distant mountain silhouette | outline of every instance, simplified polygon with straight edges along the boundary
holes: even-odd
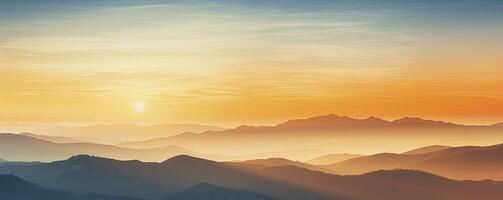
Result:
[[[279,158],[282,158],[292,160],[299,160],[304,161],[320,155],[322,155],[333,152],[333,150],[319,149],[292,149],[290,150],[278,151],[261,153],[249,154],[243,155],[238,157],[242,160],[257,159]]]
[[[201,151],[222,152],[226,149],[232,148],[236,150],[240,148],[239,144],[246,140],[248,144],[260,144],[263,148],[267,147],[268,151],[279,151],[278,146],[279,142],[298,140],[288,143],[295,143],[298,148],[308,148],[308,146],[321,143],[317,139],[326,142],[326,139],[319,139],[325,137],[346,137],[351,136],[351,141],[360,140],[368,143],[368,139],[356,138],[370,136],[377,138],[396,136],[404,137],[409,136],[414,136],[435,135],[435,138],[454,137],[455,133],[463,134],[468,133],[473,136],[482,134],[493,135],[499,131],[503,130],[503,127],[489,126],[480,126],[464,125],[440,121],[428,120],[419,118],[405,117],[397,120],[389,121],[373,117],[362,119],[358,119],[333,114],[303,119],[290,120],[274,126],[240,126],[236,128],[218,131],[207,131],[200,134],[190,133],[186,133],[168,137],[163,137],[140,141],[123,143],[121,146],[139,148],[156,147],[168,145],[178,145],[190,148],[202,148],[196,150]],[[311,140],[301,140],[306,138],[312,139],[313,144],[307,143]],[[285,144],[282,151],[289,147]],[[320,148],[327,148],[332,145],[328,145]]]
[[[268,132],[304,132],[305,130],[322,132],[327,131],[345,130],[349,129],[353,130],[358,129],[403,129],[414,128],[418,129],[443,128],[483,127],[481,126],[471,126],[456,124],[448,122],[429,120],[418,118],[406,117],[392,121],[387,121],[379,118],[373,117],[362,119],[357,119],[345,116],[341,116],[333,114],[320,116],[303,119],[290,120],[275,126],[241,126],[235,129],[224,130],[218,132],[239,133]],[[207,131],[211,133],[216,131]]]
[[[0,158],[0,162],[6,162],[8,161]]]
[[[307,161],[307,163],[315,165],[324,165],[333,164],[341,161],[350,159],[362,156],[363,155],[357,154],[330,154],[326,155],[323,155]]]
[[[146,125],[126,124],[104,124],[88,126],[74,127],[54,127],[39,131],[44,134],[74,137],[84,137],[106,139],[118,141],[141,140],[152,138],[170,136],[186,132],[193,132],[197,133],[207,131],[215,131],[224,130],[224,128],[209,125],[189,124],[191,123],[179,124],[167,124]]]
[[[80,143],[84,141],[70,137],[58,136],[54,136],[40,135],[27,132],[20,133],[20,135],[22,135],[30,137],[48,141],[56,143]]]
[[[492,127],[503,128],[503,122],[499,123],[492,125]]]
[[[243,163],[255,165],[268,167],[281,166],[294,166],[306,169],[318,171],[325,171],[325,169],[312,165],[301,162],[280,158],[270,158],[268,159],[260,159],[250,160],[242,162],[240,163]]]
[[[272,167],[260,172],[262,176],[266,176],[275,179],[279,179],[293,185],[301,185],[305,188],[312,189],[316,189],[323,193],[335,194],[344,196],[348,199],[371,200],[401,200],[405,199],[410,200],[463,200],[486,199],[497,199],[503,195],[503,184],[498,182],[455,181],[426,173],[417,171],[404,170],[382,171],[355,176],[342,176],[326,174],[315,171],[306,171],[305,169],[288,166],[283,166],[279,167]]]
[[[262,194],[254,192],[243,190],[238,190],[222,187],[217,186],[209,184],[202,183],[185,190],[177,193],[166,199],[167,200],[278,200],[278,199]]]
[[[213,159],[224,159],[221,156],[199,153],[176,146],[168,146],[156,148],[140,149],[135,149],[119,147],[110,145],[87,143],[56,143],[18,134],[0,134],[0,157],[13,161],[51,161],[64,159],[74,155],[83,154],[87,154],[108,157],[112,157],[118,159],[139,159],[147,161],[161,161],[168,157],[185,154]]]
[[[82,193],[101,193],[151,199],[165,198],[199,183],[207,183],[225,187],[255,191],[283,199],[318,199],[328,199],[314,192],[307,191],[302,188],[287,185],[280,182],[271,180],[245,172],[236,167],[212,161],[186,156],[177,156],[160,163],[145,163],[138,161],[119,161],[111,159],[81,155],[73,157],[67,160],[32,166],[0,166],[0,173],[13,173],[28,180],[41,184],[47,187]]]
[[[334,175],[293,166],[282,166],[266,167],[243,163],[239,165],[231,163],[222,163],[186,156],[178,156],[167,160],[161,163],[145,163],[138,161],[120,161],[103,158],[87,156],[76,156],[67,160],[50,163],[30,166],[0,166],[0,173],[13,173],[28,180],[33,181],[48,187],[84,193],[90,192],[155,199],[168,197],[200,183],[206,183],[218,186],[252,191],[281,199],[298,200],[348,199],[357,200],[403,200],[405,196],[407,200],[456,200],[497,199],[503,195],[503,184],[499,182],[479,181],[457,181],[444,178],[423,172],[406,170],[381,171],[355,176],[346,176]]]
[[[438,145],[434,145],[430,146],[422,147],[420,148],[404,152],[401,154],[406,154],[410,155],[421,154],[428,153],[445,149],[450,148],[451,148],[450,146]]]
[[[406,154],[399,154],[385,153],[359,157],[343,161],[329,166],[329,168],[336,172],[350,174],[358,174],[381,169],[394,169],[398,168],[409,169],[415,169],[429,172],[455,179],[464,179],[477,180],[486,179],[503,180],[503,144],[498,145],[488,146],[482,147],[476,146],[454,147],[432,151],[427,151],[421,154],[410,153]]]
[[[136,199],[125,197],[113,196],[109,196],[96,194],[92,194],[78,195],[71,193],[52,190],[44,189],[33,183],[24,180],[12,175],[8,175],[0,174],[0,199],[5,200],[134,200]]]

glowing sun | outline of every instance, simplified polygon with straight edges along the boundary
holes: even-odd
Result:
[[[139,112],[144,112],[146,108],[146,103],[143,101],[137,101],[133,103],[132,107],[134,111]]]

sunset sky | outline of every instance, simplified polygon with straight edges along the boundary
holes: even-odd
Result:
[[[423,1],[402,0],[350,0],[270,1],[266,0],[214,1],[34,1],[0,1],[0,123],[136,123],[191,122],[231,126],[242,124],[270,124],[288,119],[332,113],[357,117],[377,116],[387,119],[414,116],[474,124],[489,124],[503,121],[503,1],[488,0],[476,1],[427,0]]]

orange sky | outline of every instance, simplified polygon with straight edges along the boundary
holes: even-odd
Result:
[[[332,113],[357,117],[376,116],[391,119],[406,116],[416,116],[476,124],[503,121],[503,76],[502,41],[498,36],[502,28],[484,19],[475,20],[459,27],[449,21],[453,28],[437,29],[441,25],[418,22],[398,8],[356,12],[336,12],[305,10],[301,12],[284,14],[283,8],[267,7],[212,6],[156,5],[127,5],[104,7],[87,7],[51,15],[34,16],[0,23],[0,71],[0,122],[33,123],[106,123],[123,122],[134,123],[193,122],[232,126],[239,124],[258,124],[279,122],[287,119]],[[133,108],[140,102],[146,109]],[[487,24],[495,29],[485,29]]]

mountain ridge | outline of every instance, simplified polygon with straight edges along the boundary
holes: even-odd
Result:
[[[166,137],[153,138],[153,139],[128,142],[119,144],[122,146],[138,148],[162,146],[168,144],[177,144],[193,148],[204,145],[198,141],[204,141],[214,147],[226,145],[227,141],[234,143],[238,143],[247,138],[259,139],[261,144],[275,140],[313,138],[346,136],[351,135],[354,139],[355,137],[374,136],[408,136],[435,135],[442,134],[447,137],[453,137],[452,132],[474,136],[480,132],[487,133],[486,135],[492,135],[503,128],[492,126],[464,125],[436,120],[431,120],[414,117],[405,117],[390,121],[374,117],[359,119],[343,116],[333,114],[325,115],[301,119],[293,119],[271,126],[256,126],[242,125],[235,128],[218,131],[207,131],[200,133],[187,133]],[[276,148],[267,151],[278,151]],[[235,148],[235,146],[231,146],[227,148]],[[218,149],[215,151],[221,151],[224,149]],[[298,139],[297,143],[303,141]],[[272,143],[270,148],[274,148]]]
[[[62,189],[77,192],[106,192],[111,195],[122,195],[144,198],[156,198],[170,196],[200,183],[206,183],[219,186],[254,191],[282,199],[301,200],[343,200],[402,200],[405,195],[410,200],[456,200],[495,199],[503,194],[503,183],[499,182],[477,181],[458,181],[415,170],[381,170],[360,175],[345,176],[329,174],[293,166],[285,166],[259,167],[252,165],[233,165],[187,156],[178,156],[161,163],[149,163],[137,161],[120,161],[111,159],[88,156],[77,156],[66,160],[31,166],[0,166],[0,173],[13,173],[28,180],[36,182],[52,188]]]
[[[168,145],[161,147],[137,149],[121,147],[112,145],[89,143],[57,143],[27,136],[18,134],[2,133],[0,136],[0,157],[7,160],[16,161],[52,161],[67,158],[74,155],[85,154],[90,154],[99,156],[112,157],[118,159],[139,159],[149,161],[158,161],[175,155],[186,154],[216,159],[222,159],[227,156],[200,153],[174,145]]]
[[[149,125],[142,125],[122,123],[116,123],[114,124],[98,124],[86,126],[60,127],[53,127],[38,131],[47,135],[57,135],[71,137],[84,137],[82,136],[93,138],[105,139],[125,142],[125,141],[146,139],[166,136],[170,136],[186,132],[202,132],[210,130],[218,131],[226,129],[211,125],[205,125],[189,123],[168,123]]]
[[[445,148],[441,148],[435,151],[428,151],[417,154],[405,154],[383,153],[359,157],[339,162],[325,167],[339,173],[348,174],[359,174],[377,170],[388,169],[398,169],[396,168],[419,170],[441,175],[452,179],[463,180],[467,179],[472,180],[479,180],[488,179],[503,180],[503,159],[500,154],[503,154],[503,144],[499,144],[488,146],[465,146]]]

